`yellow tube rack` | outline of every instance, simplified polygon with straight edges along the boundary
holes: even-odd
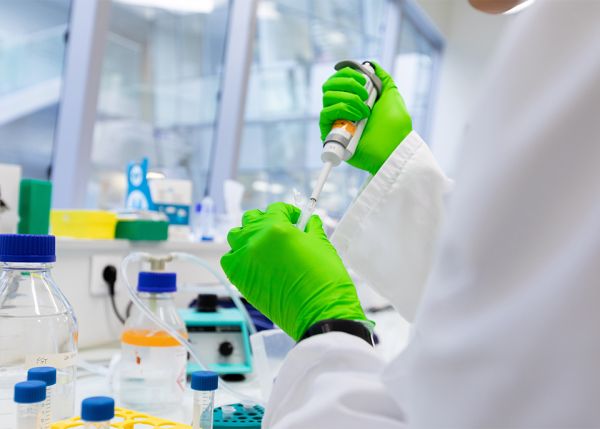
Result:
[[[158,429],[191,429],[190,425],[183,424],[170,421],[159,418],[146,414],[122,408],[116,407],[115,410],[115,420],[119,420],[111,423],[111,428],[126,429],[136,429],[140,427],[146,428],[150,427]],[[51,425],[51,429],[65,429],[81,427],[83,424],[79,417],[74,417],[70,419],[57,422]]]

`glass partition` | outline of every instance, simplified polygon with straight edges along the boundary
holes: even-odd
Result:
[[[238,178],[246,187],[244,203],[246,208],[264,207],[271,202],[281,200],[291,201],[294,187],[303,194],[309,193],[321,167],[320,152],[322,146],[318,125],[318,118],[321,107],[321,84],[334,71],[333,64],[342,59],[380,59],[383,52],[383,39],[385,30],[385,13],[390,4],[385,0],[259,0],[253,62],[251,69],[239,163]],[[342,165],[333,171],[323,193],[319,206],[334,216],[340,216],[359,189],[366,176],[361,171]]]
[[[214,131],[221,81],[230,2],[225,0],[176,2],[172,8],[168,2],[159,2],[123,0],[113,2],[104,56],[92,153],[92,161],[87,206],[108,209],[124,206],[126,186],[125,170],[128,162],[148,157],[152,173],[174,179],[192,180],[196,201],[203,195],[211,165],[211,149],[214,143]]]
[[[400,25],[397,45],[397,51],[394,59],[393,76],[402,95],[413,120],[413,126],[424,138],[428,137],[431,120],[433,98],[435,85],[435,71],[440,59],[441,47],[435,43],[425,34],[423,29],[418,27],[413,21],[408,14],[403,14]]]
[[[49,179],[52,159],[52,153],[62,81],[62,74],[71,1],[21,0],[0,2],[0,163],[20,164],[25,177]]]

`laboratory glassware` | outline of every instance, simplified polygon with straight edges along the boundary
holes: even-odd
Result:
[[[16,429],[49,429],[49,425],[42,423],[43,404],[46,398],[46,385],[43,381],[30,381],[20,382],[14,385],[14,401],[17,407],[16,414]]]
[[[73,309],[52,278],[51,271],[55,261],[55,238],[51,236],[5,234],[0,237],[0,421],[6,421],[7,415],[11,413],[12,402],[10,398],[14,384],[25,379],[27,369],[37,366],[54,366],[57,370],[56,397],[61,399],[55,402],[56,419],[72,418],[74,410],[78,329]]]
[[[210,371],[197,371],[191,374],[191,388],[193,391],[193,412],[192,429],[213,429],[213,416],[215,391],[217,390],[219,378],[217,373]]]
[[[147,317],[144,313],[134,306],[131,315],[127,320],[121,337],[122,349],[122,358],[120,366],[120,401],[128,408],[158,414],[170,411],[180,406],[186,383],[187,352],[185,348],[163,328]],[[173,328],[186,339],[187,331],[184,323],[179,315],[173,299],[173,294],[176,290],[176,274],[164,272],[140,272],[138,278],[137,296],[159,320]]]
[[[140,311],[150,320],[158,326],[162,327],[173,338],[187,350],[191,360],[203,369],[207,368],[189,342],[187,335],[182,336],[180,332],[170,324],[161,319],[138,295],[128,279],[129,271],[129,267],[132,262],[141,262],[150,263],[153,269],[163,269],[167,262],[178,261],[187,262],[207,270],[217,279],[227,292],[236,306],[244,316],[247,322],[250,333],[255,334],[257,330],[247,310],[243,304],[240,298],[233,289],[233,286],[226,280],[225,276],[204,260],[188,253],[176,252],[161,256],[154,256],[145,252],[133,252],[123,259],[121,266],[121,272],[131,300],[137,308]],[[219,387],[234,396],[243,400],[249,400],[262,405],[262,399],[250,396],[235,389],[221,379],[219,381]]]

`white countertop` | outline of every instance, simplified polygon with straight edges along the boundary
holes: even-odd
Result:
[[[376,322],[376,332],[380,341],[376,351],[388,362],[403,349],[408,341],[409,331],[409,325],[396,312],[388,310],[376,313],[368,314],[368,317]],[[79,369],[76,396],[76,403],[80,404],[83,399],[90,396],[103,395],[114,397],[118,407],[119,403],[118,395],[113,390],[107,376],[98,375]],[[119,344],[115,343],[104,347],[80,350],[80,358],[89,363],[100,366],[106,371],[113,356],[120,352]],[[160,415],[159,417],[185,423],[191,421],[192,396],[188,388],[180,409],[169,415]],[[244,382],[230,382],[231,387],[248,396],[259,397],[260,393],[259,380],[255,374],[249,374]],[[218,389],[215,401],[215,407],[241,401],[222,389]]]

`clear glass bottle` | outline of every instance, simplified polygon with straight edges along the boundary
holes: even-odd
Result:
[[[46,398],[46,383],[36,380],[17,383],[14,387],[14,401],[16,404],[16,429],[49,429],[49,425],[42,423],[43,403]]]
[[[134,306],[130,316],[127,320],[121,337],[122,349],[122,358],[120,368],[120,401],[124,407],[156,414],[168,412],[180,407],[186,384],[187,351],[180,343],[152,321]],[[173,299],[173,294],[176,290],[176,274],[161,272],[140,272],[138,280],[138,296],[160,319],[176,329],[186,339],[188,335],[185,325],[179,315]]]
[[[112,398],[103,396],[85,398],[82,402],[81,413],[81,419],[83,423],[83,429],[111,429],[111,421],[115,415],[115,403]]]
[[[218,387],[218,374],[211,371],[197,371],[191,374],[191,388],[193,391],[193,412],[192,429],[213,429],[214,413],[214,400],[215,392]]]
[[[55,401],[59,399],[54,393],[56,385],[56,368],[47,366],[45,367],[35,367],[28,370],[27,377],[27,381],[43,381],[46,385],[46,398],[42,406],[42,413],[41,418],[42,426],[49,428],[52,422],[59,420],[59,418],[54,417],[54,413],[53,410]]]
[[[74,415],[74,409],[78,328],[72,307],[57,286],[51,275],[51,270],[56,259],[55,252],[55,238],[51,236],[19,235],[0,235],[0,334],[0,407],[0,427],[3,427],[2,422],[7,420],[14,421],[11,397],[13,385],[26,378],[26,371],[32,367],[49,365],[57,369],[57,377],[56,396],[61,399],[56,404],[57,419],[69,418]]]

